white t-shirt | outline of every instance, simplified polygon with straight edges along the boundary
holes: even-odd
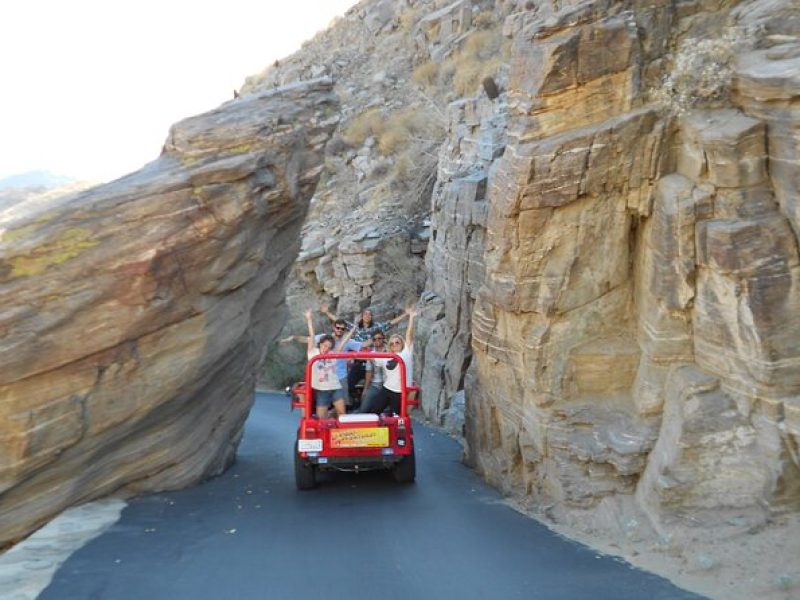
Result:
[[[336,362],[336,372],[339,379],[347,378],[348,374],[347,367],[347,361],[342,359],[334,361]],[[338,351],[342,352],[357,351],[361,349],[361,343],[351,339]],[[319,344],[320,340],[324,334],[315,334],[315,344]],[[334,345],[331,351],[335,351],[334,349],[339,342],[340,341],[334,337]]]
[[[374,359],[375,365],[384,368],[385,379],[383,385],[388,389],[395,392],[400,393],[402,388],[400,371],[401,372],[399,364],[393,369],[388,369],[387,364],[391,359]],[[398,353],[403,360],[406,366],[406,384],[410,385],[413,379],[413,347],[405,347],[402,351]]]
[[[312,388],[319,390],[334,390],[340,388],[340,383],[336,371],[336,360],[330,359],[322,359],[315,362],[312,368]],[[309,359],[320,354],[320,351],[317,347],[307,353]]]

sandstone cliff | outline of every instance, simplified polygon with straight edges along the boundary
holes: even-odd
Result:
[[[299,231],[322,168],[323,149],[338,121],[338,105],[329,80],[316,80],[242,97],[206,114],[184,120],[172,127],[161,157],[134,174],[77,195],[13,204],[0,215],[0,545],[19,538],[66,506],[108,494],[174,489],[221,472],[233,459],[252,400],[256,369],[263,359],[264,347],[284,325],[284,279],[299,250]]]
[[[701,3],[578,2],[559,7],[545,3],[518,18],[508,86],[508,143],[492,168],[486,194],[489,207],[484,252],[474,266],[485,270],[472,315],[472,345],[476,367],[468,391],[470,457],[487,477],[501,487],[562,507],[594,508],[632,494],[658,530],[693,520],[707,524],[738,518],[750,525],[767,520],[770,510],[800,505],[800,473],[796,459],[800,351],[796,190],[796,127],[798,45],[779,29],[798,14],[793,4],[761,1],[714,8]],[[693,59],[696,69],[709,68],[717,80],[703,81],[703,70],[680,75],[681,62]],[[661,95],[668,79],[693,102],[682,106],[673,89]],[[727,41],[730,46],[705,49],[699,40]]]

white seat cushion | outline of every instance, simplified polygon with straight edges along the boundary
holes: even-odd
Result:
[[[339,416],[339,422],[344,423],[360,423],[379,422],[379,417],[377,414],[367,413],[364,414],[347,414]]]

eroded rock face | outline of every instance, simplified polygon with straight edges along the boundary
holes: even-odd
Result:
[[[453,49],[453,42],[471,32],[473,12],[473,3],[469,0],[458,0],[427,14],[419,23],[416,41],[420,48],[438,62],[445,58]]]
[[[451,402],[465,397],[468,458],[494,485],[529,501],[570,511],[627,512],[633,499],[660,532],[685,523],[762,522],[772,510],[800,504],[800,472],[797,464],[800,333],[798,272],[798,51],[796,3],[763,0],[712,6],[708,3],[568,2],[509,6],[504,32],[514,41],[509,77],[495,106],[504,106],[503,151],[478,158],[469,140],[488,123],[487,98],[456,102],[433,199],[425,313],[420,321],[426,340],[422,357],[423,406],[429,415],[445,423]],[[694,104],[672,106],[664,95]],[[485,188],[469,185],[486,173]]]
[[[472,366],[471,335],[472,311],[478,291],[484,280],[484,258],[486,229],[489,206],[486,198],[489,167],[505,148],[506,115],[507,109],[504,96],[494,101],[483,95],[477,98],[454,103],[449,107],[449,139],[440,150],[437,180],[432,194],[431,225],[436,234],[429,244],[426,260],[428,275],[423,299],[425,307],[420,316],[419,330],[426,332],[417,342],[417,376],[424,393],[422,400],[424,412],[454,433],[463,435],[464,421],[464,383]]]
[[[135,173],[63,201],[14,206],[0,216],[0,536],[0,545],[19,538],[66,506],[117,491],[136,492],[179,488],[222,471],[233,459],[253,396],[255,373],[267,344],[284,324],[284,279],[299,251],[299,231],[322,168],[322,151],[338,120],[338,106],[330,81],[318,80],[246,95],[211,112],[182,121],[172,127],[161,157]]]

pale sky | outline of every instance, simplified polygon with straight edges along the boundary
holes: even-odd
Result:
[[[247,75],[258,73],[275,60],[288,55],[357,1],[353,0],[1,0],[0,5],[0,177],[38,169],[80,179],[109,180],[135,170],[157,157],[172,123],[213,108],[232,97]]]

